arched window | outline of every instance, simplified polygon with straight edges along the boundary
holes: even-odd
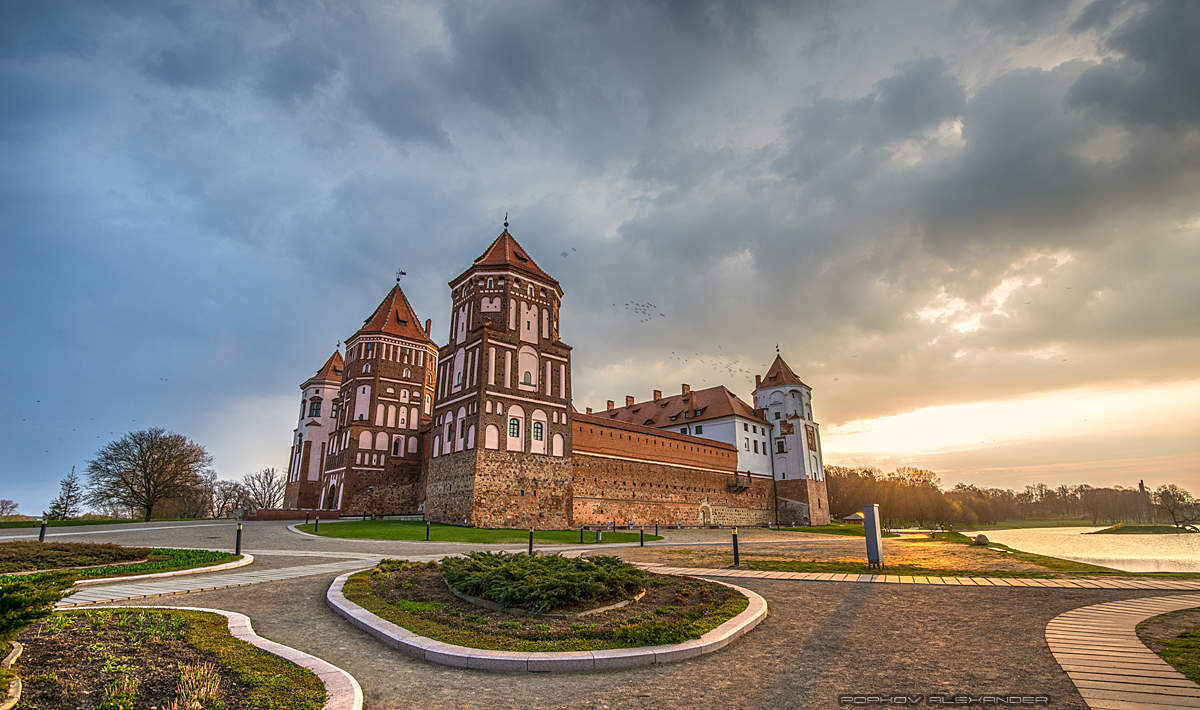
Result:
[[[365,374],[370,373],[370,365],[371,364],[367,363],[363,365],[363,373]]]
[[[461,370],[457,373],[456,384],[460,386],[463,384],[464,374]]]
[[[455,423],[452,421],[448,423],[447,434],[447,443],[454,441]]]
[[[528,287],[528,296],[533,298],[534,294],[534,288],[531,284]]]
[[[315,397],[310,400],[309,407],[309,417],[320,417],[322,401],[320,397]]]
[[[529,371],[525,371],[523,375],[523,384],[528,385],[533,385],[532,377],[532,373]]]
[[[402,444],[402,439],[398,437],[393,440],[392,449],[392,456],[400,456],[402,452],[401,448]]]
[[[535,441],[543,441],[543,423],[539,421],[533,423],[532,428],[532,434]]]
[[[521,421],[517,418],[511,418],[509,421],[509,437],[520,437],[520,429]]]
[[[494,282],[493,278],[489,277],[487,280],[487,288],[492,289],[494,286]]]
[[[307,406],[307,401],[306,399],[302,399],[300,411],[300,416],[303,417],[304,415],[305,410]]]
[[[407,379],[411,378],[411,371],[408,367],[403,370],[403,378]]]

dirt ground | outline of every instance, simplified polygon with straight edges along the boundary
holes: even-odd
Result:
[[[1017,559],[1011,554],[968,545],[900,538],[883,539],[884,559],[889,566],[909,566],[943,570],[950,569],[982,574],[999,572],[1056,574],[1042,566]],[[743,564],[755,561],[803,561],[856,564],[865,563],[865,539],[853,537],[837,538],[822,536],[818,538],[741,545],[740,556]],[[623,548],[603,552],[636,562],[656,562],[669,565],[719,568],[732,565],[732,546],[698,546],[664,546]]]

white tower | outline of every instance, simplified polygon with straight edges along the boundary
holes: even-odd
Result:
[[[812,525],[821,525],[830,523],[828,501],[818,425],[812,416],[812,388],[802,382],[778,353],[766,375],[756,378],[756,387],[753,394],[755,409],[765,410],[765,417],[772,426],[771,450],[778,505],[778,519],[782,525],[793,522]]]
[[[341,353],[335,350],[318,372],[300,385],[302,396],[297,427],[294,431],[284,501],[284,508],[318,508],[321,480],[329,437],[335,427],[338,413],[334,405],[341,383],[344,364]]]

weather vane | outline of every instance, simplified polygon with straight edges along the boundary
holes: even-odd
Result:
[[[406,272],[398,269],[396,273],[396,283],[399,284],[401,277],[406,276]]]
[[[777,343],[775,347],[777,355],[781,354],[780,353],[780,347],[778,343]]]
[[[505,229],[507,229],[509,225],[508,212],[506,210],[503,225]]]

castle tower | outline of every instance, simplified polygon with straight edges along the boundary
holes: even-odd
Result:
[[[765,410],[765,417],[772,426],[771,446],[773,474],[776,482],[777,512],[779,523],[821,525],[830,523],[828,499],[818,425],[812,417],[812,388],[802,382],[778,353],[766,375],[756,378],[756,387],[753,394],[755,409]]]
[[[449,282],[452,310],[449,343],[440,350],[426,490],[426,517],[431,520],[490,527],[563,528],[571,525],[571,388],[570,347],[559,340],[559,310],[563,292],[557,281],[538,266],[507,230],[507,221],[504,230],[464,273]]]
[[[320,499],[321,477],[324,466],[328,441],[335,428],[337,410],[334,405],[342,380],[344,362],[340,351],[335,350],[316,374],[301,384],[302,396],[297,426],[294,431],[283,504],[285,508],[316,508]]]
[[[429,335],[430,321],[423,326],[397,283],[354,335],[347,340],[344,372],[338,395],[336,427],[330,439],[322,481],[321,507],[349,512],[394,513],[417,513],[422,498],[420,428],[432,411],[437,349]]]

